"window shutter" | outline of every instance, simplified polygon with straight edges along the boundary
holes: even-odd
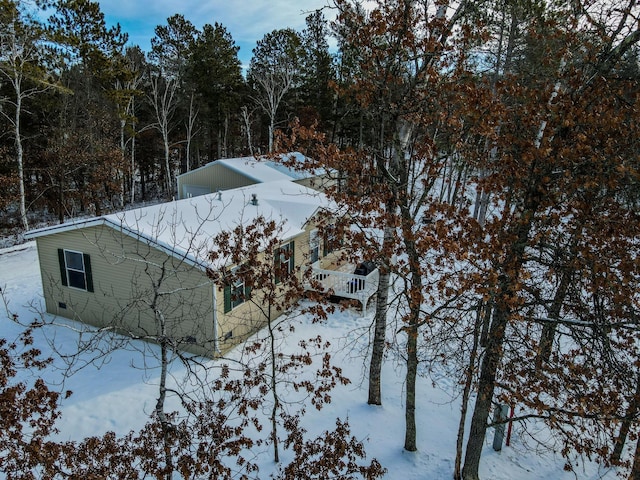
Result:
[[[90,257],[88,254],[83,254],[85,272],[86,284],[86,288],[88,292],[94,292],[94,288],[93,284]]]
[[[223,293],[224,301],[224,313],[226,313],[230,312],[232,308],[231,305],[231,286],[229,285],[225,285],[224,288],[224,295]]]
[[[274,278],[275,284],[279,284],[281,280],[280,278],[279,271],[282,267],[281,266],[280,256],[282,252],[281,248],[276,248],[274,251]]]
[[[295,242],[292,240],[290,243],[290,251],[289,268],[289,272],[293,272],[295,268]]]
[[[245,284],[244,294],[245,296],[244,301],[248,301],[251,297],[251,287]]]
[[[58,255],[61,278],[61,281],[63,286],[68,286],[66,269],[66,265],[64,255],[64,250],[62,249],[58,249]]]

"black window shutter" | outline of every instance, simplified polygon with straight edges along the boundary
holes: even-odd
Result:
[[[281,280],[280,277],[280,269],[282,268],[282,264],[281,259],[280,257],[282,253],[282,249],[277,247],[274,251],[274,276],[275,284],[279,284]]]
[[[290,243],[290,260],[289,266],[290,264],[289,272],[293,272],[295,268],[295,242],[292,240]]]
[[[90,257],[88,254],[83,254],[86,282],[86,288],[88,292],[94,292],[94,288],[93,284]]]
[[[227,313],[231,311],[231,286],[229,285],[225,285],[224,288],[224,313]]]
[[[65,258],[63,249],[58,249],[58,255],[61,278],[61,281],[63,286],[68,286],[66,268]]]

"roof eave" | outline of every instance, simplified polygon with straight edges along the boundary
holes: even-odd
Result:
[[[203,262],[198,260],[195,256],[159,241],[155,240],[144,234],[138,231],[134,230],[103,217],[98,217],[82,221],[51,226],[33,230],[25,233],[24,238],[28,240],[36,239],[42,237],[97,226],[106,226],[122,233],[132,238],[154,247],[175,258],[201,270],[206,271],[207,267]]]

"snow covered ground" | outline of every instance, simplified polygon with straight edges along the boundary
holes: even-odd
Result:
[[[367,335],[372,313],[363,319],[356,310],[333,313],[325,324],[316,325],[303,317],[293,336],[287,338],[287,345],[295,346],[298,339],[309,338],[319,335],[332,342],[334,363],[342,367],[351,384],[337,387],[332,393],[332,402],[319,412],[310,406],[301,424],[310,432],[318,432],[335,427],[335,418],[348,419],[352,434],[364,441],[369,460],[375,457],[388,471],[386,478],[406,480],[421,479],[435,480],[452,478],[455,452],[455,440],[459,415],[459,402],[453,396],[453,383],[445,379],[434,387],[429,379],[419,379],[417,417],[419,451],[414,453],[404,452],[404,372],[402,364],[388,358],[383,371],[383,407],[374,407],[366,404],[367,393],[366,368],[368,360],[365,356]],[[62,438],[77,440],[90,435],[100,435],[107,431],[123,434],[143,426],[153,409],[156,400],[158,371],[142,368],[144,356],[133,348],[114,352],[65,378],[62,359],[56,360],[56,366],[43,374],[53,388],[73,391],[73,395],[62,403],[62,420],[58,424]],[[616,471],[603,469],[592,463],[580,464],[574,473],[563,472],[564,459],[546,452],[541,453],[523,436],[521,428],[515,424],[511,445],[496,453],[491,446],[493,431],[487,435],[481,466],[481,477],[486,480],[583,479],[615,479]],[[24,321],[35,318],[43,309],[42,290],[35,243],[29,243],[0,250],[0,287],[9,301],[9,309]],[[36,345],[47,355],[52,354],[51,345],[70,352],[77,343],[78,335],[72,328],[48,326],[36,332]],[[15,339],[22,329],[2,312],[0,316],[0,335],[8,339]],[[267,478],[274,467],[267,447],[261,447],[260,477]],[[172,367],[173,378],[179,382],[184,373],[184,366],[176,362]]]

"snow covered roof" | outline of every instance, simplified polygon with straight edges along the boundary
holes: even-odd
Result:
[[[323,174],[322,171],[311,172],[307,170],[297,170],[265,157],[257,157],[250,156],[245,157],[221,159],[208,163],[199,169],[204,169],[214,164],[221,164],[232,170],[237,172],[257,182],[268,182],[280,180],[301,180]],[[291,160],[295,159],[298,163],[303,164],[307,158],[299,152],[295,152],[282,155],[283,160]],[[187,175],[196,170],[193,170],[182,175]]]
[[[120,231],[127,235],[154,245],[172,255],[204,268],[214,266],[209,264],[207,254],[213,247],[211,238],[222,232],[231,230],[240,225],[248,226],[261,216],[282,226],[282,242],[301,234],[307,222],[318,210],[330,207],[326,195],[287,180],[279,180],[176,201],[158,204],[98,217],[74,221],[27,232],[25,238],[29,239],[99,225],[105,225]]]

